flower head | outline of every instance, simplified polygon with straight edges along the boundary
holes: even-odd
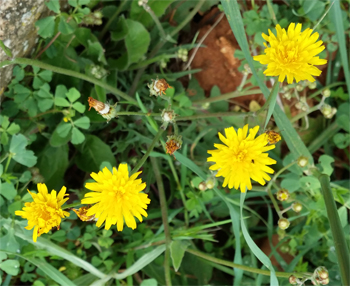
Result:
[[[25,229],[31,230],[34,226],[33,237],[33,241],[36,242],[37,241],[37,237],[44,233],[48,233],[53,227],[57,227],[58,229],[61,222],[61,218],[68,217],[70,212],[63,211],[61,207],[69,198],[63,198],[69,194],[65,194],[66,190],[66,187],[62,187],[58,195],[54,189],[51,193],[48,193],[48,190],[45,184],[39,183],[37,186],[38,190],[37,194],[33,193],[28,190],[34,201],[25,203],[25,207],[23,207],[22,211],[16,211],[15,214],[24,218],[28,220],[28,225]]]
[[[182,137],[181,135],[175,136],[177,135],[170,135],[172,136],[168,136],[168,139],[166,143],[166,153],[172,155],[173,155],[174,152],[181,148],[182,144]]]
[[[95,220],[95,216],[94,215],[90,216],[87,216],[87,213],[89,209],[89,207],[82,207],[78,209],[72,209],[80,219],[80,220],[85,221],[90,221]]]
[[[278,25],[276,26],[277,36],[275,35],[269,29],[269,35],[262,34],[263,38],[271,44],[269,48],[265,42],[265,55],[254,56],[254,60],[258,61],[262,64],[268,64],[267,69],[263,72],[268,76],[279,76],[278,81],[283,82],[286,76],[289,84],[291,84],[295,78],[296,82],[303,80],[315,81],[314,76],[319,76],[322,72],[314,65],[323,65],[327,63],[327,60],[321,59],[316,55],[323,51],[325,48],[322,41],[317,41],[319,35],[316,31],[314,34],[312,29],[308,28],[301,33],[302,25],[300,24],[291,23],[289,26],[287,31]]]
[[[127,164],[120,164],[117,171],[115,167],[111,173],[106,167],[96,175],[96,173],[91,173],[91,177],[97,182],[91,183],[86,183],[85,187],[94,192],[88,192],[82,201],[82,204],[93,204],[93,206],[87,211],[86,216],[95,216],[97,219],[96,227],[100,227],[105,222],[105,229],[109,229],[113,225],[117,225],[118,231],[122,231],[125,222],[128,227],[135,229],[136,227],[136,222],[134,217],[137,217],[141,223],[142,221],[142,215],[147,218],[147,214],[145,210],[150,202],[147,194],[141,192],[147,185],[140,180],[135,178],[142,172],[138,172],[129,177],[128,167]]]
[[[149,87],[150,91],[150,96],[154,95],[155,96],[162,96],[163,93],[165,96],[165,91],[169,88],[174,88],[168,84],[165,79],[158,79],[158,78],[155,80],[151,79],[152,83],[146,85]]]
[[[210,162],[214,162],[216,163],[209,168],[212,170],[218,170],[216,177],[223,176],[224,178],[223,187],[229,186],[229,188],[240,188],[241,192],[252,189],[251,178],[262,185],[267,181],[271,179],[267,173],[271,174],[275,171],[266,165],[276,164],[276,161],[268,157],[267,151],[275,148],[275,145],[268,145],[268,139],[266,134],[264,133],[256,138],[255,137],[259,129],[259,125],[249,130],[249,134],[247,137],[248,129],[248,125],[245,125],[244,128],[239,128],[237,133],[233,127],[227,128],[225,130],[226,138],[220,133],[218,133],[220,140],[226,145],[220,144],[213,144],[218,150],[208,150],[208,153],[213,155],[206,160]]]

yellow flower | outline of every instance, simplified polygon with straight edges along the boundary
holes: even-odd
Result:
[[[245,125],[244,128],[239,128],[237,134],[233,127],[227,128],[225,130],[226,138],[220,132],[218,133],[220,140],[226,145],[220,144],[213,144],[218,150],[208,150],[208,153],[213,156],[207,159],[207,161],[217,163],[210,167],[210,170],[219,170],[215,177],[223,176],[224,178],[223,187],[230,186],[228,187],[237,189],[240,187],[241,192],[252,189],[251,178],[262,185],[267,181],[271,179],[267,173],[271,174],[275,171],[266,165],[276,164],[276,161],[268,157],[267,151],[275,148],[275,145],[268,145],[268,136],[264,133],[256,138],[255,137],[259,129],[259,125],[249,130],[249,134],[247,137],[248,129],[248,125]]]
[[[61,218],[67,217],[70,215],[69,212],[63,211],[61,207],[69,198],[63,198],[69,194],[65,194],[66,190],[66,187],[62,187],[59,193],[54,190],[49,194],[46,185],[40,183],[37,184],[38,192],[37,194],[33,193],[28,190],[34,201],[25,203],[25,207],[23,207],[22,211],[16,211],[15,214],[24,218],[28,220],[28,225],[25,229],[31,230],[34,226],[33,237],[33,241],[36,242],[37,241],[37,237],[44,233],[48,233],[53,227],[59,228],[61,222]]]
[[[105,229],[109,229],[111,226],[116,224],[119,232],[123,230],[124,221],[129,228],[136,229],[136,222],[134,217],[137,217],[141,223],[142,221],[142,215],[147,218],[147,214],[145,210],[150,202],[147,194],[140,192],[146,188],[146,184],[140,179],[136,179],[141,172],[138,172],[129,177],[128,167],[127,164],[120,164],[117,171],[115,167],[112,174],[106,167],[97,174],[95,173],[91,173],[91,177],[97,182],[91,183],[86,183],[85,187],[93,192],[87,193],[82,201],[82,204],[94,204],[86,213],[87,216],[94,216],[98,219],[96,224],[98,228],[105,222]]]
[[[279,76],[278,81],[283,82],[286,76],[289,84],[292,84],[294,77],[297,83],[302,80],[307,80],[311,82],[315,81],[314,76],[319,76],[322,72],[314,65],[324,65],[328,61],[315,56],[325,49],[322,41],[317,41],[319,35],[317,32],[312,34],[313,30],[309,28],[302,32],[301,33],[302,25],[300,24],[291,23],[289,26],[287,31],[278,25],[276,26],[277,34],[277,38],[269,29],[269,36],[263,33],[262,37],[271,44],[269,48],[265,42],[265,55],[254,56],[254,60],[258,61],[262,64],[267,64],[267,69],[263,72],[268,76]]]

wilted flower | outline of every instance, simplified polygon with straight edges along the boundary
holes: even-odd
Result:
[[[28,225],[25,229],[31,230],[34,226],[33,235],[33,241],[36,242],[37,241],[37,237],[44,233],[48,233],[51,229],[55,227],[59,228],[61,222],[61,218],[67,217],[70,215],[69,212],[63,211],[61,207],[69,198],[63,198],[69,194],[65,194],[66,190],[66,187],[62,187],[59,193],[54,190],[50,193],[48,193],[48,190],[45,184],[37,183],[38,192],[37,194],[33,193],[28,190],[34,201],[32,202],[26,202],[25,205],[21,211],[15,211],[15,214],[24,218],[28,220]]]
[[[168,139],[166,143],[166,153],[172,155],[173,155],[174,152],[181,148],[182,144],[182,136],[180,135],[172,135],[167,137]]]
[[[95,216],[96,215],[88,216],[87,213],[89,209],[89,207],[82,207],[78,209],[72,209],[82,221],[92,221],[96,219]]]
[[[115,105],[111,105],[108,103],[104,103],[95,99],[91,97],[88,98],[89,108],[89,112],[92,106],[103,118],[107,119],[107,122],[116,117],[117,117],[117,113],[116,109],[117,103],[113,104]]]
[[[274,131],[269,130],[265,132],[267,136],[268,142],[270,144],[275,144],[281,140],[281,138],[280,134]]]
[[[207,188],[207,186],[205,182],[201,182],[198,186],[198,189],[201,191],[205,191]]]
[[[95,216],[97,220],[96,226],[99,227],[105,222],[105,229],[109,229],[113,225],[117,225],[118,231],[122,231],[125,222],[128,227],[135,229],[136,227],[136,216],[141,223],[143,221],[142,216],[147,217],[147,213],[145,210],[150,202],[148,195],[141,192],[145,189],[146,185],[141,179],[136,179],[141,172],[137,172],[129,177],[128,167],[127,164],[120,164],[117,171],[115,167],[111,173],[106,166],[100,173],[91,173],[91,177],[97,182],[91,183],[86,183],[85,187],[92,191],[85,194],[82,204],[94,204],[86,211],[86,216]]]
[[[276,161],[268,157],[267,151],[274,149],[276,145],[268,145],[268,136],[264,133],[255,138],[260,126],[256,126],[248,131],[248,125],[245,125],[244,128],[239,128],[237,133],[233,127],[225,128],[226,138],[220,132],[218,133],[220,140],[226,145],[220,144],[214,144],[217,150],[208,150],[208,153],[213,155],[206,160],[209,162],[215,162],[215,164],[210,167],[210,170],[218,170],[216,177],[224,176],[223,187],[235,188],[236,189],[240,188],[241,192],[252,189],[251,179],[256,181],[262,185],[265,185],[265,180],[268,181],[272,178],[266,173],[274,174],[274,170],[267,166],[268,165],[276,164]]]
[[[169,88],[174,88],[167,83],[165,79],[158,79],[158,78],[155,80],[151,79],[152,83],[146,85],[149,87],[150,91],[150,96],[154,95],[157,96],[162,96],[163,93],[165,96],[165,91]]]
[[[295,78],[296,82],[303,80],[315,81],[314,76],[319,76],[322,72],[315,66],[327,64],[327,60],[321,59],[316,55],[323,51],[325,48],[322,41],[317,41],[319,36],[317,32],[313,33],[313,29],[307,28],[305,31],[301,32],[302,24],[291,23],[289,26],[287,31],[279,25],[276,26],[277,36],[275,35],[269,29],[269,35],[262,34],[263,38],[271,44],[269,48],[265,42],[265,54],[263,55],[254,56],[254,60],[258,61],[262,64],[267,64],[267,69],[263,72],[268,76],[279,76],[278,80],[282,83],[287,76],[287,81],[290,85]]]

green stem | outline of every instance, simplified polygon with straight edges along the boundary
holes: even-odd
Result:
[[[271,271],[267,270],[264,270],[247,266],[238,264],[213,257],[196,250],[190,249],[186,249],[186,252],[190,253],[194,255],[202,258],[209,261],[222,265],[228,266],[232,268],[236,268],[253,273],[260,274],[267,276],[270,276]],[[302,278],[306,275],[303,273],[297,273],[279,272],[275,272],[277,277],[286,278],[288,278],[293,275],[294,276],[298,278]]]
[[[198,119],[199,119],[215,117],[225,117],[230,116],[243,117],[252,116],[255,114],[252,112],[220,112],[216,113],[200,114],[188,116],[182,116],[176,117],[176,121],[197,120]]]
[[[74,203],[62,206],[63,211],[65,209],[72,208],[82,205],[82,203],[81,202],[78,202]]]
[[[168,222],[168,217],[166,199],[164,187],[163,182],[159,168],[158,162],[156,158],[152,157],[151,156],[151,160],[154,173],[157,183],[159,194],[161,210],[162,218],[164,229],[165,239],[166,243],[166,247],[164,261],[164,269],[166,284],[167,286],[171,286],[172,285],[170,272],[170,249],[171,239]]]
[[[174,55],[160,55],[146,60],[140,63],[129,66],[127,70],[133,70],[145,67],[152,63],[157,62],[163,59],[177,58],[176,57],[178,56]]]
[[[350,260],[349,251],[344,234],[335,202],[332,193],[329,176],[321,174],[318,179],[319,179],[327,212],[327,216],[329,221],[333,238],[335,248],[340,270],[340,274],[342,282],[342,285],[350,285]]]
[[[154,138],[151,144],[148,149],[144,155],[141,159],[133,169],[131,172],[133,174],[137,172],[142,166],[146,160],[149,156],[156,144],[159,140],[161,136],[164,131],[163,129],[159,128],[158,132]]]
[[[179,131],[178,126],[176,123],[173,123],[174,129],[174,134],[175,136],[179,135]]]
[[[321,105],[319,104],[316,105],[304,112],[302,112],[293,117],[290,121],[292,123],[293,123],[302,118],[305,116],[306,116],[311,113],[320,109]]]
[[[112,93],[119,96],[128,101],[132,103],[137,105],[137,101],[125,93],[116,88],[111,86],[104,82],[97,79],[78,72],[58,67],[47,64],[37,60],[28,59],[24,58],[16,58],[10,61],[4,61],[0,62],[0,68],[4,66],[16,64],[24,64],[29,65],[36,66],[43,69],[52,71],[57,73],[66,75],[78,78],[89,82],[104,88],[108,90]]]
[[[151,16],[157,27],[160,33],[163,40],[166,40],[167,36],[158,18],[155,14],[151,8],[151,7],[146,4],[144,4],[143,7],[147,13]]]
[[[54,113],[63,113],[63,110],[59,110],[53,109],[54,110],[45,111],[47,112],[40,113],[35,116],[31,117],[32,118],[37,118],[47,114]]]
[[[8,169],[12,156],[11,152],[8,156],[8,157],[4,171],[4,173],[6,173]]]
[[[314,98],[315,97],[323,92],[324,90],[333,88],[333,87],[341,85],[345,85],[345,83],[343,82],[335,82],[337,83],[333,83],[322,88],[313,93],[309,96],[308,95],[308,99]]]
[[[193,104],[200,104],[211,103],[219,101],[226,100],[230,99],[247,95],[250,95],[261,94],[261,90],[259,89],[253,89],[255,90],[242,91],[244,92],[236,91],[227,93],[220,95],[216,97],[210,97],[208,98],[195,101],[193,101]]]
[[[109,27],[115,19],[120,13],[122,11],[123,7],[127,2],[127,0],[123,0],[125,1],[122,1],[116,11],[108,21],[101,32],[102,33],[99,36],[100,41],[104,36],[108,30]]]
[[[1,159],[0,164],[5,160],[6,160],[9,155],[9,153],[8,153]]]
[[[117,116],[125,116],[123,115],[127,116],[131,115],[144,116],[150,116],[152,117],[161,116],[161,113],[148,113],[136,112],[132,112],[127,111],[123,112],[119,112],[118,111]]]
[[[279,175],[292,166],[297,163],[297,161],[293,161],[293,162],[280,169],[269,182],[266,188],[266,192],[267,192],[272,202],[277,213],[280,219],[281,218],[283,217],[278,204],[276,200],[271,191],[272,184],[275,182]]]

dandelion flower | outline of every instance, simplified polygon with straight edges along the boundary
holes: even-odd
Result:
[[[213,155],[206,160],[209,162],[215,162],[215,164],[210,167],[210,170],[218,170],[216,177],[224,177],[223,187],[235,188],[236,189],[240,188],[241,192],[252,189],[251,179],[265,186],[265,180],[268,181],[272,178],[266,173],[274,174],[274,170],[267,166],[268,165],[276,164],[276,161],[268,157],[268,153],[264,153],[275,148],[275,145],[268,145],[268,136],[264,133],[256,138],[255,137],[259,129],[259,125],[249,130],[249,134],[247,137],[248,129],[248,125],[245,125],[244,128],[239,128],[237,133],[233,127],[227,128],[225,130],[226,137],[219,132],[218,134],[220,139],[225,145],[221,144],[214,144],[217,150],[208,150],[208,153]]]
[[[28,225],[25,229],[31,230],[34,226],[33,237],[33,241],[36,242],[37,241],[37,237],[44,233],[48,233],[51,229],[55,227],[59,228],[61,222],[61,218],[67,217],[70,215],[69,212],[63,211],[61,207],[69,198],[63,198],[69,194],[65,194],[66,190],[66,187],[62,187],[58,195],[54,189],[49,195],[47,185],[41,183],[37,184],[38,192],[37,194],[33,193],[28,190],[34,201],[25,203],[25,207],[23,207],[22,211],[16,211],[15,214],[24,218],[28,220]]]
[[[85,187],[93,192],[87,193],[82,201],[82,204],[94,204],[86,213],[87,216],[92,216],[94,215],[97,220],[96,226],[99,227],[105,222],[105,229],[109,229],[113,225],[117,225],[118,232],[123,230],[124,220],[128,227],[135,229],[136,225],[135,216],[142,223],[142,215],[147,218],[147,213],[145,210],[150,202],[147,194],[140,192],[146,188],[146,184],[140,179],[136,179],[141,172],[138,172],[129,177],[129,174],[127,164],[120,164],[117,171],[115,167],[112,174],[106,167],[97,174],[95,173],[91,173],[91,177],[97,182],[91,183],[86,183]]]
[[[267,64],[267,69],[263,72],[268,76],[279,76],[279,82],[283,82],[286,77],[289,84],[291,84],[295,78],[296,82],[303,80],[307,80],[311,82],[315,81],[314,76],[319,76],[322,72],[314,65],[323,65],[327,63],[327,60],[321,59],[316,55],[323,51],[325,48],[322,41],[317,41],[319,36],[318,32],[314,33],[312,29],[308,28],[301,33],[302,25],[300,24],[291,23],[289,26],[287,31],[278,25],[276,26],[277,36],[275,36],[269,29],[269,35],[262,34],[263,38],[271,44],[269,48],[265,42],[265,55],[254,56],[254,60],[258,61],[262,64]]]

